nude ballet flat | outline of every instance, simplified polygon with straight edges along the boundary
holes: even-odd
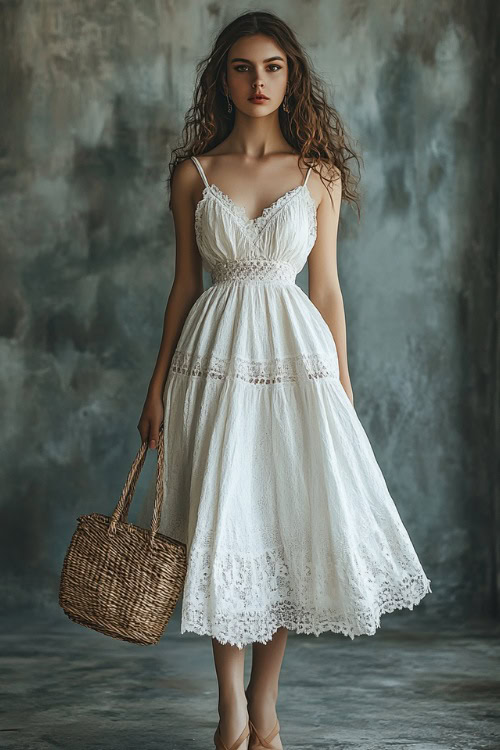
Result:
[[[261,737],[250,719],[249,721],[251,737],[248,750],[278,750],[270,742],[280,731],[279,721],[277,718],[275,727],[266,738]]]
[[[220,722],[218,725],[215,732],[214,737],[214,743],[217,750],[237,750],[248,736],[249,736],[250,732],[250,724],[247,720],[247,723],[244,729],[238,739],[228,749],[222,740],[220,733]]]

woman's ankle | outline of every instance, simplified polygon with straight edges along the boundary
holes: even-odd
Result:
[[[261,691],[248,697],[248,701],[247,706],[249,718],[258,728],[268,728],[271,730],[277,718],[276,704],[277,696],[275,691],[263,692]]]
[[[247,711],[247,699],[243,690],[238,691],[231,691],[220,694],[218,700],[218,709],[219,713],[235,712],[244,713]]]
[[[245,691],[245,695],[249,705],[254,705],[259,703],[276,705],[278,694],[278,690],[274,688],[256,688],[249,684]]]

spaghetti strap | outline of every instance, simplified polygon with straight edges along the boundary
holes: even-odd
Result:
[[[307,183],[312,167],[309,167],[309,168],[306,175],[303,185],[305,186]]]
[[[206,187],[210,187],[206,177],[203,169],[197,158],[193,155],[191,158],[195,164],[199,172],[200,176],[201,176]]]

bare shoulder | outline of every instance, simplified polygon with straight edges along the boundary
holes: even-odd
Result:
[[[317,181],[322,185],[325,196],[328,190],[332,194],[337,190],[339,185],[341,185],[341,172],[338,167],[325,160],[320,160],[318,164],[318,169],[322,179],[321,180],[318,174]],[[326,186],[323,180],[327,183]]]
[[[342,182],[340,169],[336,166],[324,160],[320,160],[316,162],[316,169],[311,174],[308,184],[315,198],[318,209],[328,207],[332,210],[333,207],[337,208],[341,202],[342,194]]]
[[[172,184],[176,183],[181,188],[188,186],[190,182],[194,182],[194,177],[196,174],[196,167],[193,161],[190,157],[187,157],[176,164],[172,176]]]
[[[199,174],[193,161],[189,156],[176,164],[172,174],[171,191],[173,210],[177,206],[194,204],[199,181]]]

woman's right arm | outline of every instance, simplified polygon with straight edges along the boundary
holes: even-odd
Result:
[[[177,164],[172,177],[171,188],[172,211],[174,222],[176,243],[175,270],[173,283],[166,305],[161,343],[142,412],[137,426],[142,442],[147,441],[149,448],[154,449],[158,444],[160,426],[164,418],[163,392],[173,354],[187,316],[194,303],[203,292],[203,279],[201,258],[196,242],[194,227],[194,212],[199,179],[197,170],[189,158]]]

